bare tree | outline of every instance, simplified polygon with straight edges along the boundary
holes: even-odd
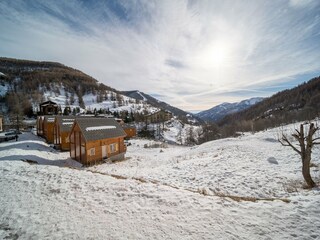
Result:
[[[278,141],[284,146],[288,146],[290,147],[301,156],[302,164],[302,172],[304,179],[306,182],[309,188],[312,188],[316,186],[316,185],[312,178],[310,174],[310,167],[312,148],[315,145],[320,144],[319,139],[320,141],[320,137],[314,137],[314,135],[319,129],[320,128],[313,123],[309,123],[309,129],[305,134],[304,124],[300,124],[300,130],[295,129],[295,133],[291,135],[297,140],[299,144],[298,143],[299,146],[296,146],[291,142],[290,141],[286,135],[282,133],[282,137]],[[300,151],[298,148],[300,147]]]

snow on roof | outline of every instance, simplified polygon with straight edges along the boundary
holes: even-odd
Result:
[[[62,125],[72,125],[73,124],[73,120],[72,122],[63,122]]]
[[[62,119],[62,121],[68,121],[68,122],[76,120],[73,118],[69,118],[67,119]]]
[[[101,130],[106,129],[116,129],[116,126],[96,126],[92,127],[87,127],[86,130],[87,131]]]
[[[4,75],[5,77],[5,74],[1,72],[0,71],[0,75]]]

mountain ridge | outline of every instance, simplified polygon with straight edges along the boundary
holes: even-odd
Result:
[[[165,102],[159,100],[145,93],[138,90],[133,90],[129,91],[121,91],[121,93],[129,97],[135,98],[136,99],[145,101],[156,107],[172,112],[173,114],[182,120],[186,121],[197,122],[202,122],[200,118],[196,117],[195,114],[190,113],[178,108],[171,105]]]
[[[252,130],[257,131],[266,129],[270,127],[273,127],[298,121],[310,121],[320,116],[320,76],[311,79],[293,88],[284,90],[277,93],[242,111],[228,115],[221,119],[218,123],[219,127],[228,126],[234,128],[240,128],[244,131],[250,131]]]
[[[196,114],[195,115],[205,121],[213,122],[217,122],[226,116],[233,113],[241,111],[248,108],[253,105],[263,100],[264,99],[260,97],[256,97],[254,98],[246,99],[239,102],[232,103],[226,102],[223,103],[213,107],[207,110],[202,111]]]
[[[28,114],[36,109],[40,102],[48,100],[56,101],[62,107],[71,106],[71,109],[80,107],[80,111],[85,111],[89,110],[90,112],[100,110],[111,112],[117,111],[138,112],[143,115],[162,109],[172,112],[176,116],[187,121],[191,120],[197,122],[189,113],[168,104],[139,91],[124,91],[122,92],[100,82],[96,79],[77,69],[72,68],[57,62],[24,60],[0,57],[0,97],[0,112],[4,113],[8,112],[18,114]],[[136,93],[133,99],[130,95],[134,92]]]

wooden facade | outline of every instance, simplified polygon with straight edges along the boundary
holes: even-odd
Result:
[[[44,116],[38,116],[37,119],[37,135],[39,136],[43,136],[43,130]]]
[[[74,159],[85,165],[92,165],[105,159],[115,160],[119,160],[124,159],[124,155],[126,151],[126,147],[124,143],[124,138],[126,134],[120,125],[113,119],[89,119],[76,119],[74,124],[70,133],[70,156]]]
[[[53,142],[56,148],[61,150],[64,151],[70,150],[70,144],[69,135],[72,127],[75,120],[75,116],[56,116],[55,118],[53,132],[54,142]]]
[[[51,143],[50,144],[54,142],[54,131],[53,133],[55,117],[53,116],[44,116],[43,125],[43,135],[42,135],[47,141],[47,143]]]

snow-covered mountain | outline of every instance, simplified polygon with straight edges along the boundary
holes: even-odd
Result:
[[[49,62],[42,62],[23,60],[4,58],[0,58],[0,113],[5,114],[16,114],[29,115],[30,112],[37,112],[39,107],[39,103],[49,100],[56,102],[63,112],[66,107],[70,107],[72,111],[77,110],[77,112],[92,112],[96,111],[112,113],[116,112],[120,114],[124,112],[145,114],[149,114],[160,110],[160,108],[145,101],[145,99],[138,100],[124,95],[115,89],[98,82],[97,80],[78,70],[63,65],[59,63]]]
[[[5,58],[0,58],[0,113],[7,114],[14,114],[31,115],[39,110],[39,104],[44,101],[50,100],[56,102],[60,107],[62,113],[66,107],[70,107],[71,111],[82,112],[117,113],[121,116],[125,112],[144,115],[153,113],[162,109],[170,112],[181,120],[186,123],[197,123],[201,120],[188,113],[137,90],[120,92],[113,88],[99,82],[95,79],[80,71],[54,62],[42,62]]]
[[[134,91],[126,91],[120,92],[123,94],[129,97],[139,100],[143,101],[150,104],[155,107],[166,110],[171,112],[180,119],[190,123],[198,123],[202,120],[193,114],[184,111],[165,102],[159,100],[143,92],[136,90],[132,90]]]
[[[259,97],[255,97],[257,98],[251,98],[240,102],[232,103],[223,103],[212,108],[204,111],[202,111],[196,114],[196,116],[206,121],[211,121],[216,122],[220,120],[227,115],[241,111],[250,107],[263,100],[263,98]]]

